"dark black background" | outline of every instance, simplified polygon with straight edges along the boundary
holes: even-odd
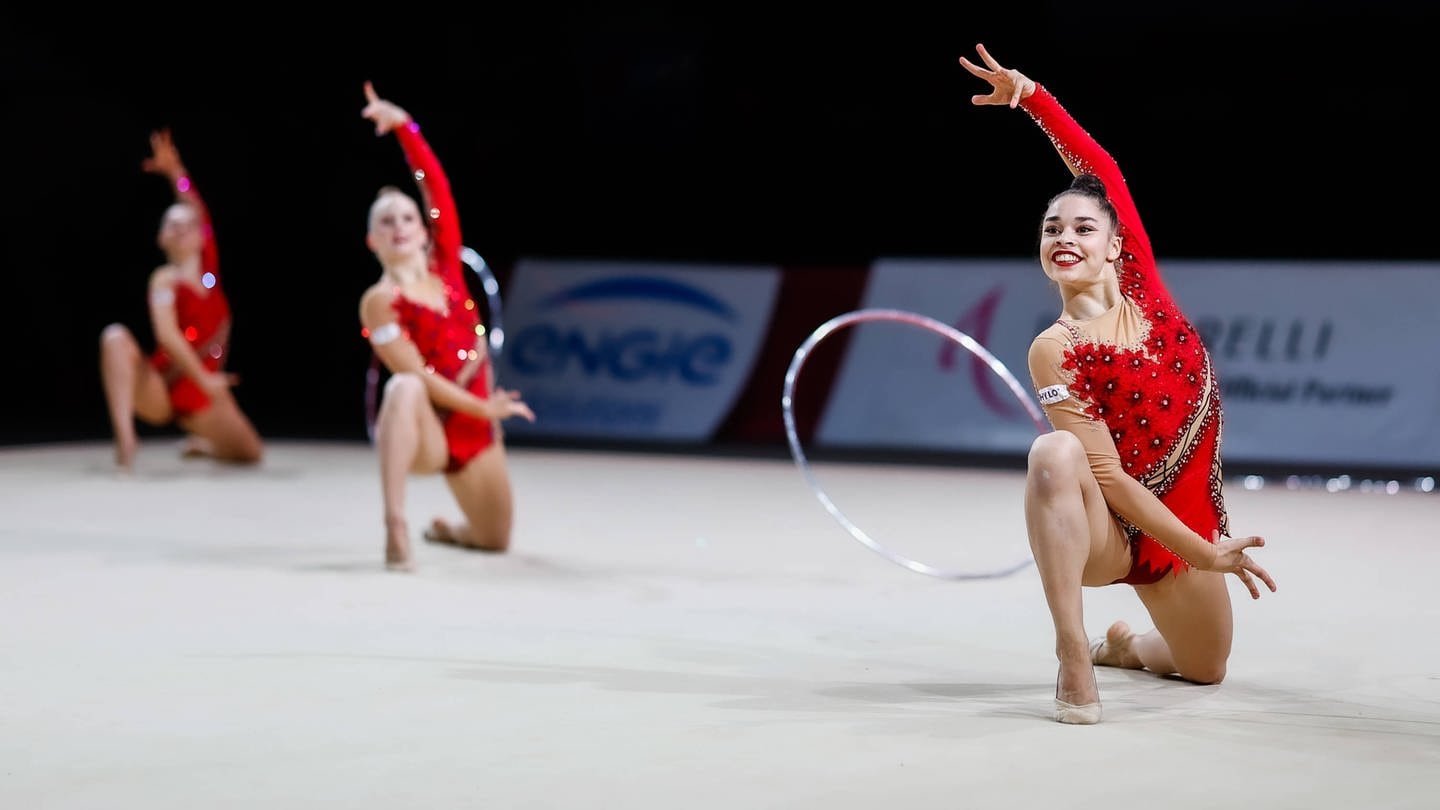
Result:
[[[169,126],[214,215],[225,283],[236,313],[231,367],[243,377],[236,394],[267,437],[363,438],[362,381],[370,354],[358,334],[356,302],[379,269],[363,244],[366,208],[381,183],[412,189],[398,146],[361,119],[364,79],[418,119],[453,180],[467,241],[501,271],[521,255],[806,264],[863,264],[878,256],[1026,256],[1045,200],[1069,180],[1053,151],[1024,113],[969,103],[986,86],[955,63],[982,40],[1001,61],[1044,83],[1120,161],[1162,257],[1435,260],[1440,239],[1431,105],[1437,88],[1434,15],[1423,3],[1042,3],[860,4],[856,6],[730,3],[473,4],[320,10],[216,6],[91,12],[56,9],[0,12],[0,69],[3,73],[4,358],[0,444],[108,437],[97,367],[97,337],[107,322],[123,321],[148,341],[143,285],[160,258],[153,236],[170,193],[164,182],[139,170],[152,128]]]

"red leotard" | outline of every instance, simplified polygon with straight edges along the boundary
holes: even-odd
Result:
[[[1223,423],[1219,390],[1208,351],[1163,284],[1149,241],[1118,165],[1042,86],[1021,103],[1075,171],[1098,175],[1119,215],[1123,246],[1117,270],[1123,300],[1098,317],[1080,321],[1058,320],[1032,342],[1029,359],[1031,376],[1053,426],[1079,435],[1108,504],[1129,536],[1133,555],[1132,570],[1118,582],[1146,585],[1190,566],[1173,548],[1196,548],[1191,531],[1210,543],[1214,529],[1228,536],[1219,451]],[[1123,475],[1140,482],[1154,497],[1119,479]]]
[[[469,392],[483,399],[488,398],[491,385],[487,348],[477,337],[483,333],[478,307],[468,291],[462,269],[461,251],[463,244],[458,215],[447,178],[436,155],[420,133],[419,126],[412,121],[394,130],[414,177],[424,193],[433,241],[430,270],[440,276],[445,286],[447,311],[441,312],[407,298],[397,290],[393,303],[399,325],[425,359],[428,370],[454,381],[466,365],[479,355],[487,358],[468,383]],[[447,472],[456,472],[492,444],[494,435],[492,421],[462,413],[441,412],[449,454]]]
[[[208,209],[192,184],[188,200],[199,212],[204,239],[201,254],[202,284],[207,288],[199,289],[182,280],[174,285],[174,305],[181,334],[197,354],[206,370],[217,371],[223,366],[229,345],[230,306],[220,283],[218,252]],[[200,412],[210,405],[210,398],[198,384],[183,373],[180,367],[162,347],[151,354],[150,363],[165,377],[172,407],[177,417],[185,417]]]

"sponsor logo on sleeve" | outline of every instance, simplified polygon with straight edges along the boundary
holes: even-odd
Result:
[[[1042,387],[1038,392],[1038,399],[1042,405],[1052,405],[1068,399],[1070,395],[1066,386],[1061,384]]]

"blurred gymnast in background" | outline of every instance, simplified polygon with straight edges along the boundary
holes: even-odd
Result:
[[[230,391],[239,379],[226,371],[232,313],[219,276],[218,254],[209,211],[187,171],[168,129],[151,133],[151,155],[141,163],[144,171],[166,178],[176,198],[162,216],[156,241],[166,260],[151,272],[148,285],[148,311],[156,348],[147,356],[129,328],[114,322],[103,329],[100,340],[100,369],[113,432],[115,462],[122,471],[132,471],[138,448],[136,418],[155,426],[176,425],[187,434],[181,453],[241,464],[259,463],[263,453],[262,440]]]
[[[534,414],[516,392],[497,388],[478,306],[470,296],[462,270],[462,238],[459,219],[447,176],[413,118],[403,109],[378,95],[367,81],[362,116],[374,124],[377,137],[394,132],[424,199],[423,210],[409,194],[394,186],[382,186],[370,207],[366,242],[381,266],[381,277],[362,294],[359,310],[362,331],[391,375],[385,385],[375,430],[381,479],[386,540],[385,558],[388,569],[409,572],[413,567],[404,493],[408,476],[442,473],[465,519],[456,525],[436,516],[424,534],[427,541],[499,553],[509,548],[514,511],[513,494],[500,422],[514,416],[534,421]]]

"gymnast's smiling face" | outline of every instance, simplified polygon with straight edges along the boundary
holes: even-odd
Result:
[[[1096,200],[1087,195],[1073,192],[1057,195],[1047,209],[1040,232],[1040,259],[1047,277],[1064,287],[1083,288],[1115,277],[1115,263],[1121,252],[1121,239],[1109,215]]]
[[[384,265],[388,266],[425,256],[429,247],[429,233],[414,199],[398,189],[388,188],[381,191],[371,206],[366,243]]]

